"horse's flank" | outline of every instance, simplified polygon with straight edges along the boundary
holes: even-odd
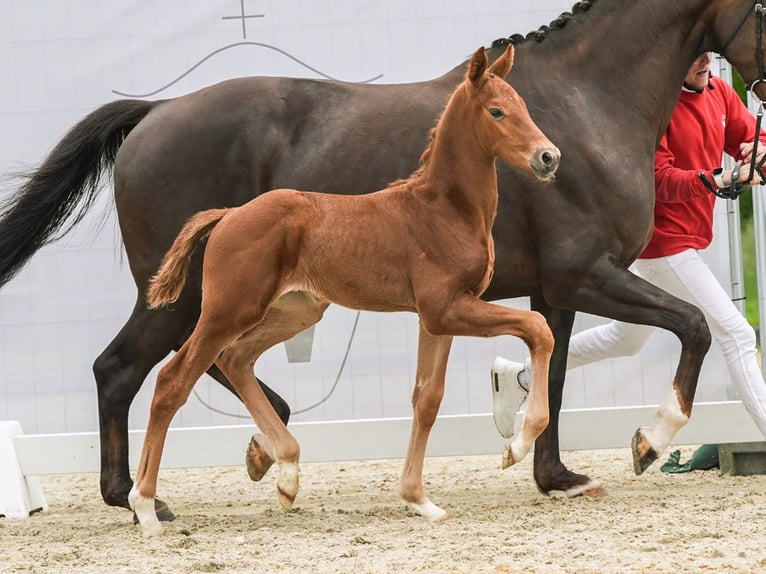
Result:
[[[212,210],[195,215],[182,231],[147,289],[147,301],[153,309],[177,300],[184,283],[193,247],[220,222],[220,229],[235,228],[235,239],[220,247],[212,237],[207,248],[227,253],[228,264],[250,266],[253,255],[247,242],[256,239],[274,246],[269,252],[278,263],[283,282],[276,290],[278,296],[288,291],[305,291],[315,296],[350,308],[384,312],[416,310],[412,282],[421,268],[435,266],[443,273],[455,268],[455,257],[461,255],[462,274],[458,279],[475,295],[480,297],[490,282],[495,256],[491,232],[497,212],[497,179],[494,157],[500,155],[506,162],[550,181],[558,166],[558,152],[530,120],[524,102],[508,85],[498,91],[495,73],[488,82],[482,73],[469,66],[468,77],[476,73],[475,83],[467,81],[453,93],[440,119],[429,134],[428,145],[421,156],[421,166],[407,179],[397,181],[385,190],[361,196],[344,196],[292,190],[277,190],[264,194],[234,211]],[[479,105],[501,115],[490,126],[513,125],[513,132],[477,133],[485,124],[474,119]],[[477,257],[467,260],[465,246],[481,244]],[[390,238],[408,238],[412,247]],[[508,141],[493,141],[502,133]],[[478,104],[476,91],[483,97]]]

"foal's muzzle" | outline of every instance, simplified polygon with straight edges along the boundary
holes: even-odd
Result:
[[[560,150],[554,146],[549,147],[542,147],[537,149],[530,160],[530,165],[534,173],[538,179],[546,181],[553,179],[560,162]]]

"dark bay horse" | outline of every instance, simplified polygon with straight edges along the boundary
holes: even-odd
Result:
[[[653,153],[676,102],[682,81],[693,60],[704,51],[720,51],[749,82],[757,78],[755,15],[752,0],[584,0],[550,24],[524,38],[515,35],[516,59],[509,79],[528,104],[532,118],[560,149],[565,160],[545,194],[532,193],[541,183],[516,169],[500,166],[498,215],[494,231],[496,252],[495,275],[483,297],[488,300],[529,296],[532,308],[545,314],[556,340],[549,376],[550,424],[536,443],[533,475],[541,491],[598,493],[597,481],[567,469],[560,459],[558,434],[567,347],[576,311],[660,327],[675,332],[683,345],[669,400],[680,412],[661,411],[657,437],[639,431],[634,439],[636,466],[640,472],[655,459],[690,413],[700,368],[711,338],[701,313],[625,270],[649,240],[653,214]],[[129,507],[127,497],[132,485],[128,464],[128,407],[151,368],[185,341],[198,321],[200,302],[200,256],[193,259],[188,284],[171,310],[148,310],[143,297],[149,280],[187,218],[200,210],[241,205],[262,192],[282,187],[353,194],[372,191],[412,172],[433,120],[463,76],[464,64],[431,81],[399,85],[364,85],[288,78],[247,78],[230,80],[177,99],[152,102],[122,99],[95,110],[69,132],[7,205],[0,222],[0,284],[8,280],[43,244],[56,238],[92,204],[100,175],[114,164],[115,202],[128,260],[137,286],[137,302],[127,323],[94,364],[100,412],[102,495],[108,504]],[[284,422],[290,413],[286,403],[265,386],[264,390]],[[209,374],[231,389],[223,374],[213,366]],[[504,41],[489,50],[490,61],[502,54]]]
[[[156,486],[165,437],[173,416],[184,403],[197,380],[215,363],[234,387],[265,436],[262,440],[279,467],[277,494],[282,507],[291,509],[299,487],[299,446],[258,385],[252,369],[262,353],[319,321],[330,303],[376,312],[415,311],[420,318],[417,371],[412,401],[414,416],[399,492],[411,508],[432,522],[446,518],[446,512],[428,499],[421,473],[428,439],[442,399],[449,352],[454,336],[495,336],[505,334],[520,336],[529,346],[533,363],[544,371],[532,381],[530,399],[519,434],[508,445],[510,465],[524,458],[548,423],[547,370],[554,343],[552,334],[542,314],[487,303],[479,298],[491,281],[494,259],[492,232],[497,210],[498,191],[495,161],[497,157],[544,182],[552,180],[559,162],[559,151],[533,123],[523,100],[505,80],[514,60],[512,44],[490,67],[484,47],[475,52],[462,83],[455,90],[431,135],[420,167],[408,178],[372,194],[353,196],[281,189],[262,194],[240,207],[206,210],[194,215],[182,229],[146,290],[149,308],[165,307],[179,298],[186,280],[191,256],[203,239],[208,238],[203,263],[201,316],[191,336],[158,374],[136,481],[129,498],[146,537],[164,532],[155,512]]]

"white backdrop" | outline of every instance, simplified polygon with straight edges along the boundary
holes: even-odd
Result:
[[[349,81],[406,82],[432,78],[454,67],[479,46],[515,32],[524,33],[550,21],[574,3],[560,0],[421,0],[416,2],[364,0],[140,0],[8,0],[0,3],[0,170],[5,173],[38,163],[73,123],[100,105],[120,97],[170,98],[237,75],[327,76]],[[97,430],[96,391],[90,365],[128,318],[136,293],[125,262],[108,189],[96,209],[71,235],[39,252],[17,278],[0,290],[0,419],[18,419],[27,434]],[[338,388],[323,405],[293,419],[299,421],[409,416],[417,331],[415,315],[362,313]],[[638,357],[603,362],[570,372],[566,387],[565,408],[655,404],[667,394],[680,347],[673,336],[658,332]],[[257,372],[298,410],[327,396],[339,372],[356,314],[333,306],[316,329],[310,362],[289,363],[283,345],[269,352],[257,365]],[[520,341],[509,337],[493,340],[457,340],[451,357],[442,414],[485,413],[491,411],[488,368],[495,353],[520,359],[527,353]],[[707,358],[697,397],[699,401],[725,400],[727,376],[715,344]],[[173,426],[201,426],[243,422],[214,412],[192,397],[176,418]],[[725,216],[717,217],[716,242],[706,255],[725,285],[729,285]],[[206,378],[196,385],[200,396],[215,407],[244,416],[244,411],[228,393]],[[154,372],[132,406],[130,428],[144,428],[153,385]],[[580,315],[574,328],[578,330],[602,320]],[[3,197],[14,189],[12,182],[2,182]],[[506,303],[527,308],[526,299]],[[103,213],[111,215],[102,226],[97,225]]]

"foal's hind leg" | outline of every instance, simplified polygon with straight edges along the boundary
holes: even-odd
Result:
[[[436,419],[443,396],[447,363],[453,337],[432,335],[426,331],[421,320],[419,330],[418,358],[416,380],[412,398],[413,408],[413,419],[410,438],[400,482],[400,494],[413,510],[432,522],[443,520],[449,517],[444,510],[430,501],[425,492],[422,475],[425,452],[430,431]]]
[[[172,311],[148,309],[142,296],[137,303],[130,317],[117,335],[95,361],[93,367],[98,393],[101,474],[100,478],[101,494],[107,505],[130,509],[128,494],[133,485],[128,462],[128,421],[129,407],[152,368],[172,351],[179,348],[188,337],[198,317],[199,298],[186,294],[173,305]],[[286,424],[289,417],[290,409],[283,399],[272,390],[262,384],[267,397]],[[156,500],[159,520],[174,520],[174,515],[163,501]],[[214,367],[208,373],[229,390],[234,392],[228,381]]]
[[[163,532],[154,510],[158,472],[167,431],[174,415],[185,402],[194,384],[210,366],[220,353],[231,341],[231,336],[224,331],[209,333],[200,324],[191,337],[158,373],[155,389],[135,483],[129,494],[129,501],[141,525],[144,536],[157,536]]]

